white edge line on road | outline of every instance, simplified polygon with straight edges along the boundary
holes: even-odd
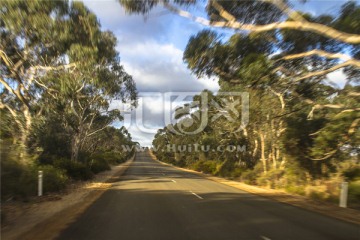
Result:
[[[194,195],[200,199],[204,199],[202,197],[192,191],[189,191],[190,193]]]
[[[272,240],[270,238],[263,236],[259,236],[264,240]]]

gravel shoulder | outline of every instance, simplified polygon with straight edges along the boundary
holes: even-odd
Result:
[[[55,232],[63,226],[58,222],[55,224],[57,229],[53,229],[54,226],[50,226],[55,219],[64,218],[63,225],[68,224],[76,215],[81,213],[89,206],[107,189],[111,186],[111,182],[116,178],[123,174],[134,159],[133,157],[121,165],[113,166],[111,170],[97,174],[91,181],[71,185],[63,194],[49,195],[32,199],[29,203],[16,202],[2,203],[1,209],[5,212],[6,221],[1,224],[1,239],[34,239],[30,236],[38,234],[37,232],[48,232],[42,237],[36,239],[52,239]]]

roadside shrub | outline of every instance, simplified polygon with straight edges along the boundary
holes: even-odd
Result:
[[[65,158],[60,158],[54,161],[54,166],[61,169],[64,169],[69,177],[75,180],[88,180],[92,178],[93,174],[90,169],[87,165],[81,162],[75,162]]]
[[[257,183],[257,181],[256,181],[259,176],[263,171],[263,167],[262,163],[257,163],[259,164],[255,165],[254,169],[250,169],[245,171],[241,176],[241,181],[242,181],[247,184],[254,185],[258,184]]]
[[[186,162],[184,158],[180,159],[180,160],[176,162],[176,165],[180,167],[186,167]]]
[[[234,170],[230,173],[230,177],[234,179],[237,178],[239,178],[242,174],[244,171],[244,169],[240,167],[238,167],[234,168]]]
[[[217,167],[215,171],[215,175],[217,175],[223,177],[227,177],[231,176],[232,170],[233,172],[235,165],[234,167],[234,162],[227,160],[226,160],[221,163],[222,164],[217,165]]]
[[[349,202],[357,203],[359,206],[360,198],[360,180],[356,180],[358,181],[350,182],[348,191],[349,197]]]
[[[360,180],[360,168],[359,166],[355,166],[357,167],[350,168],[346,170],[342,173],[343,177],[348,181]]]
[[[90,168],[92,172],[96,174],[100,172],[109,170],[111,169],[110,165],[109,165],[107,160],[103,158],[92,158],[90,162]]]
[[[1,159],[1,199],[7,199],[12,197],[16,198],[18,197],[25,200],[30,196],[36,194],[37,178],[35,171],[32,170],[31,166],[26,166],[18,161],[11,158]]]
[[[307,178],[308,178],[306,174],[307,174],[305,169],[301,167],[300,167],[298,163],[292,162],[293,163],[289,163],[284,170],[283,180],[283,184],[286,186],[290,185],[291,186],[303,186],[307,184]]]
[[[120,152],[110,151],[112,152],[108,152],[104,153],[104,158],[109,164],[113,164],[114,165],[123,163],[131,157],[133,155],[125,154]]]
[[[50,165],[46,165],[44,166],[39,166],[35,173],[36,175],[38,170],[42,170],[43,172],[43,185],[44,193],[49,192],[54,192],[62,190],[66,187],[67,184],[69,179],[67,175],[65,170],[56,168]]]
[[[326,187],[327,186],[321,185],[319,186],[306,186],[305,189],[305,195],[310,198],[316,200],[323,200],[321,201],[328,200],[330,196],[330,195]]]
[[[17,186],[15,186],[13,190],[14,190],[15,196],[20,196],[23,200],[27,200],[27,198],[31,196],[35,196],[37,193],[37,185],[38,181],[37,172],[34,168],[31,167],[27,168],[24,166],[23,170],[20,176],[18,181]]]
[[[197,171],[199,171],[205,173],[214,174],[217,169],[217,163],[214,161],[209,161],[199,160],[193,165],[193,169]]]
[[[288,185],[284,187],[286,192],[300,195],[304,196],[305,194],[305,186],[301,185]]]
[[[265,174],[264,173],[260,175],[257,179],[257,184],[263,186],[267,186],[271,188],[279,188],[283,187],[282,177],[284,174],[284,170],[278,169],[272,169]]]
[[[41,170],[43,171],[43,189],[44,193],[51,192],[55,192],[61,190],[65,188],[68,181],[68,178],[64,170],[59,169],[49,165],[38,166],[36,165],[25,165],[17,161],[9,159],[3,159],[1,166],[1,178],[2,182],[1,193],[2,199],[6,199],[10,197],[19,198],[23,200],[27,200],[30,196],[36,196],[37,192],[38,182],[38,171]]]

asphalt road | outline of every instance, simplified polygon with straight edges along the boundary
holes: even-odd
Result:
[[[202,178],[196,175],[154,162],[147,153],[138,153],[136,159],[121,178],[92,205],[72,224],[60,234],[59,239],[69,240],[74,239],[99,239],[103,240],[112,239],[128,240],[132,239],[157,240],[187,240],[194,239],[215,240],[250,239],[275,240],[286,239],[317,240],[342,239],[346,240],[355,239],[360,240],[360,227],[305,210],[258,196],[250,194],[234,188]]]

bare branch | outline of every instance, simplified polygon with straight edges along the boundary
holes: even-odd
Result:
[[[224,18],[226,20],[230,22],[235,22],[236,20],[236,18],[222,7],[216,0],[212,0],[211,2],[211,6],[212,6],[218,11],[220,16]]]
[[[305,79],[307,79],[313,77],[325,75],[334,71],[342,68],[348,66],[357,64],[359,63],[355,63],[353,60],[349,60],[347,61],[342,63],[334,66],[330,68],[320,71],[313,72],[305,75],[294,80],[295,81],[301,81]]]
[[[341,114],[346,113],[358,111],[360,111],[360,108],[354,108],[352,109],[346,109],[342,111],[336,115],[335,116],[334,118],[336,118],[340,116]]]
[[[360,61],[354,59],[348,55],[347,54],[337,53],[331,53],[321,50],[315,49],[310,51],[296,54],[289,55],[281,58],[283,60],[289,60],[306,57],[314,55],[316,55],[327,58],[332,59],[341,59],[345,61],[353,60],[350,62],[354,64],[354,66],[360,67]]]
[[[0,78],[0,83],[2,83],[7,90],[15,95],[16,95],[15,90],[14,92],[14,88],[13,90],[8,83],[1,77]]]
[[[47,71],[52,70],[69,69],[75,68],[77,64],[78,63],[70,63],[72,64],[67,64],[54,67],[46,66],[36,65],[38,66],[34,66],[30,67],[33,68],[35,70],[39,69],[41,70],[45,70]]]
[[[358,118],[354,120],[350,126],[349,130],[348,131],[348,135],[353,135],[351,134],[355,133],[356,128],[360,121],[360,118]]]
[[[334,150],[330,152],[325,154],[324,157],[320,158],[310,158],[311,160],[318,161],[325,160],[330,158],[339,150],[335,149],[337,150]]]
[[[291,29],[301,31],[307,31],[319,34],[329,38],[337,40],[343,42],[352,44],[356,44],[360,43],[360,35],[356,34],[351,34],[339,31],[335,29],[325,25],[311,22],[293,21],[277,22],[269,24],[264,25],[244,24],[240,22],[222,21],[212,21],[212,22],[207,19],[200,17],[194,16],[189,12],[178,8],[164,1],[163,4],[168,10],[181,16],[190,19],[203,25],[208,26],[223,28],[231,28],[251,32],[264,32],[279,29]]]
[[[284,99],[283,94],[277,92],[270,87],[269,86],[270,91],[276,95],[278,97],[281,104],[281,112],[283,112],[285,108],[285,103]]]
[[[360,92],[350,92],[346,95],[351,96],[359,97],[360,96]]]
[[[79,93],[85,86],[85,80],[80,88],[76,90],[76,93]]]
[[[12,61],[11,60],[3,50],[0,50],[0,55],[3,60],[8,67],[10,68],[14,65]]]
[[[109,127],[107,126],[111,123],[110,122],[108,123],[103,127],[92,132],[87,135],[86,137],[88,137],[92,135],[97,133],[98,132],[102,131],[103,130],[107,127]]]

